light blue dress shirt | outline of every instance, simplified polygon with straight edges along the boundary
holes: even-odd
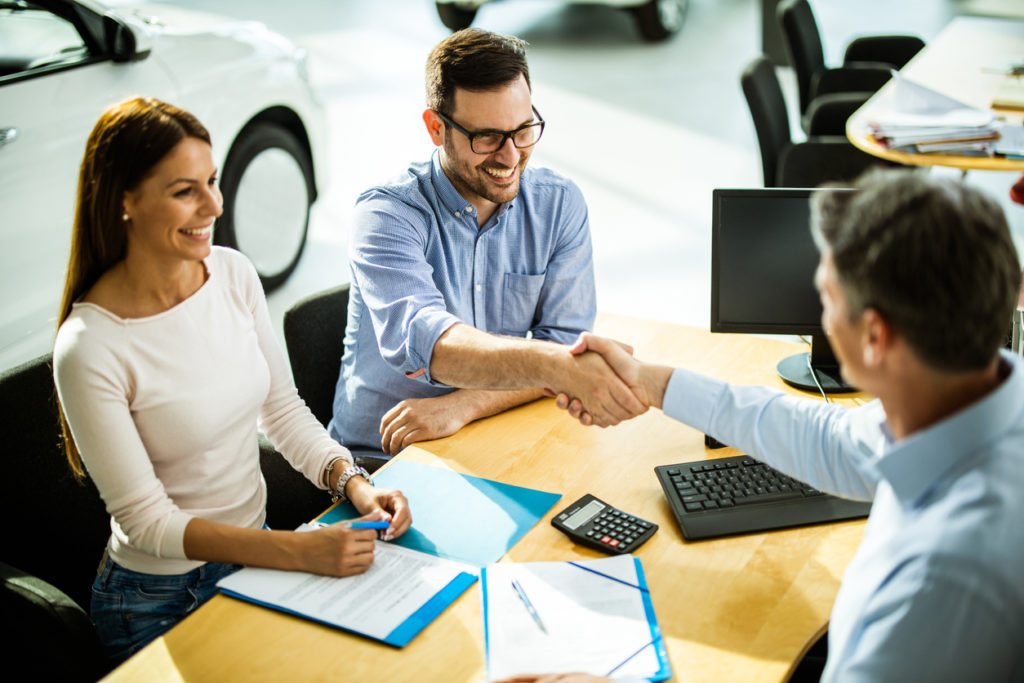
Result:
[[[586,205],[576,184],[548,169],[528,167],[521,176],[519,196],[503,205],[481,229],[473,206],[461,197],[444,173],[436,152],[430,162],[413,164],[398,181],[365,191],[357,201],[350,247],[352,282],[342,365],[335,396],[331,435],[347,446],[380,447],[379,423],[384,413],[405,398],[434,397],[453,390],[431,378],[429,370],[434,344],[446,329],[459,322],[496,334],[572,343],[581,331],[591,328],[597,311],[591,239]]]
[[[733,386],[683,370],[674,371],[664,398],[665,413],[824,491],[851,498],[874,500],[862,543],[846,571],[832,613],[829,630],[829,657],[822,681],[1024,681],[1024,365],[1018,356],[1003,355],[1012,372],[995,391],[951,417],[897,442],[888,431],[882,406],[878,401],[851,410],[762,388]]]

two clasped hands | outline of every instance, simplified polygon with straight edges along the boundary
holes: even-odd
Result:
[[[588,384],[577,390],[564,390],[546,389],[545,394],[556,398],[556,405],[582,424],[603,427],[611,426],[644,413],[650,407],[661,408],[663,397],[672,371],[670,367],[643,363],[632,356],[632,348],[614,340],[583,332],[569,349],[569,353],[583,360],[589,356],[595,371]]]

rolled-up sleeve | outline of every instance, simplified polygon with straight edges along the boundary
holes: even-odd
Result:
[[[417,209],[410,206],[403,213],[396,212],[394,199],[371,195],[357,204],[350,250],[352,273],[368,310],[383,360],[396,371],[409,378],[439,386],[446,386],[432,380],[429,371],[434,346],[442,334],[461,319],[448,311],[444,299],[432,280],[433,269],[424,256],[426,236],[424,232],[430,220],[426,217],[417,225]]]

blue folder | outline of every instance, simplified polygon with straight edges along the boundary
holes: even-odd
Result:
[[[375,486],[400,489],[408,500],[413,519],[413,526],[392,543],[411,549],[480,568],[499,559],[560,500],[560,495],[461,474],[445,468],[404,461],[396,461],[373,477]],[[401,648],[409,642],[477,580],[476,574],[462,572],[381,641]],[[360,516],[348,502],[333,507],[318,518],[318,522],[329,524]],[[222,589],[226,594],[315,621],[321,620],[230,590]],[[320,623],[366,635],[328,622]]]
[[[398,459],[372,477],[375,486],[400,489],[409,502],[413,520],[412,528],[393,542],[401,546],[480,567],[496,562],[552,508],[562,495],[461,474],[449,469]],[[351,504],[342,502],[316,520],[323,523],[332,523],[359,516]]]
[[[636,574],[636,584],[597,570],[587,564],[570,561],[567,564],[618,583],[637,589],[650,630],[651,640],[635,652],[625,653],[625,658],[609,671],[603,672],[604,676],[612,677],[631,660],[649,648],[653,648],[658,664],[658,670],[649,674],[646,680],[653,681],[665,681],[673,675],[661,630],[656,617],[640,558],[632,557]],[[481,572],[482,582],[485,660],[490,670],[490,649],[488,603],[488,572],[486,567]]]

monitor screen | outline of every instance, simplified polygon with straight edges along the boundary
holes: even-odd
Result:
[[[713,193],[712,271],[711,330],[717,332],[808,334],[821,331],[821,304],[812,280],[820,257],[810,231],[810,189],[716,189]]]
[[[826,380],[834,376],[838,384],[832,391],[848,390],[838,378],[837,363],[824,335],[821,323],[822,306],[813,280],[820,257],[810,230],[810,196],[817,191],[837,191],[787,188],[717,189],[713,192],[711,313],[711,332],[812,335],[813,343],[810,361]],[[803,381],[786,375],[780,363],[779,373],[788,382],[804,389]],[[811,381],[807,360],[803,356],[791,365],[799,365]]]

